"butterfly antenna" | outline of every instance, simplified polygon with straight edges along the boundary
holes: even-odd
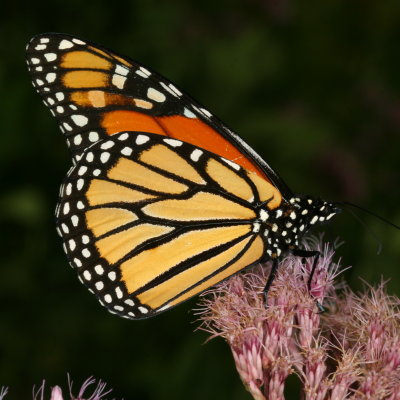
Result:
[[[366,230],[377,243],[378,245],[377,254],[379,255],[381,252],[383,247],[381,242],[378,237],[369,227],[354,211],[349,208],[345,207],[346,211],[348,211]],[[354,206],[353,204],[345,203],[341,203],[342,206]],[[358,208],[360,207],[356,206],[354,207]],[[362,210],[365,211],[367,210]]]
[[[395,224],[392,222],[379,215],[376,214],[370,211],[369,210],[355,204],[348,202],[343,202],[342,205],[347,205],[358,209],[362,211],[375,217],[385,223],[393,227],[398,230],[400,230],[400,226]]]

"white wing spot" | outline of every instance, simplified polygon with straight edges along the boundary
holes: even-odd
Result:
[[[268,220],[269,216],[268,212],[263,209],[261,209],[260,212],[260,218],[262,222],[264,222]]]
[[[83,188],[84,183],[84,179],[80,178],[82,179],[78,179],[77,184],[77,189],[80,190]]]
[[[177,94],[172,90],[170,86],[169,86],[163,82],[160,82],[160,85],[168,92],[175,97],[177,97]]]
[[[72,185],[73,184],[69,183],[68,184],[66,187],[66,193],[68,196],[71,195],[72,191]]]
[[[108,161],[110,157],[110,153],[106,152],[103,152],[102,154],[101,152],[100,159],[102,163],[106,163]]]
[[[237,164],[229,160],[222,157],[221,158],[225,163],[229,165],[236,170],[240,170],[240,166]]]
[[[72,115],[71,118],[76,125],[80,127],[81,127],[85,126],[88,122],[88,118],[86,116],[82,115],[81,115],[75,114],[77,115]]]
[[[76,242],[72,239],[70,239],[68,243],[69,245],[70,250],[73,251],[76,247]]]
[[[61,226],[62,231],[66,234],[70,233],[69,232],[69,229],[67,225],[66,225],[64,222]]]
[[[104,272],[104,268],[100,265],[96,265],[94,269],[95,271],[98,275],[102,275]]]
[[[141,67],[139,69],[135,71],[138,75],[143,77],[144,78],[148,78],[151,74],[151,72],[146,69],[147,68]]]
[[[89,152],[88,154],[87,152],[86,159],[88,162],[92,162],[94,159],[94,154],[91,152]]]
[[[182,96],[182,92],[178,91],[180,90],[178,89],[171,83],[168,85],[169,87],[174,93],[176,95],[179,97]]]
[[[46,53],[44,56],[48,62],[51,62],[56,60],[57,59],[57,55],[54,53]]]
[[[143,71],[139,70],[136,70],[135,73],[140,76],[144,78],[148,78],[148,74],[147,76]]]
[[[123,296],[123,294],[120,288],[118,286],[115,290],[117,297],[117,298],[121,299]]]
[[[70,206],[68,202],[67,201],[64,205],[63,209],[63,213],[64,215],[68,214],[70,210]]]
[[[79,134],[75,136],[74,139],[74,144],[76,145],[80,145],[82,141],[82,136]]]
[[[166,100],[166,96],[164,94],[157,90],[153,88],[149,88],[147,92],[147,96],[148,98],[157,102],[163,102]]]
[[[131,155],[133,151],[132,149],[128,147],[124,147],[121,151],[121,155],[122,154],[126,156],[130,156]]]
[[[104,287],[104,283],[101,281],[99,281],[95,283],[95,286],[98,291],[102,290]]]
[[[76,227],[78,225],[79,221],[79,219],[77,215],[73,215],[71,218],[71,221],[73,225],[74,226]]]
[[[95,142],[99,140],[99,134],[97,132],[93,131],[92,131],[90,132],[89,133],[89,141],[91,142]]]
[[[82,238],[82,243],[84,244],[88,244],[89,242],[89,236],[87,235],[83,235]]]
[[[108,276],[111,281],[114,281],[116,279],[116,275],[115,271],[112,271],[108,273]]]
[[[40,43],[47,43],[51,40],[48,38],[41,38],[40,41]]]
[[[38,51],[46,49],[47,46],[43,44],[40,44],[36,46],[35,49],[35,50],[39,50]]]
[[[77,258],[73,258],[75,259],[73,260],[75,264],[77,267],[81,267],[82,266],[82,262]]]
[[[198,109],[207,117],[210,118],[212,115],[209,111],[203,108]]]
[[[77,204],[77,208],[79,209],[83,209],[84,207],[84,203],[82,201],[78,201]]]
[[[109,149],[113,147],[115,143],[111,140],[108,141],[104,143],[100,146],[101,148],[101,149],[105,150]]]
[[[118,140],[123,141],[127,140],[129,136],[129,134],[125,132],[126,133],[121,134],[118,138]]]
[[[73,43],[71,41],[67,40],[66,41],[65,39],[61,41],[58,48],[61,50],[67,49],[73,47]]]
[[[61,106],[57,106],[56,111],[60,114],[64,112],[64,108]]]
[[[135,304],[133,300],[129,299],[128,299],[124,301],[124,303],[130,306],[134,306]]]
[[[42,80],[38,79],[36,79],[37,86],[38,84],[40,86],[44,84],[44,82]]]
[[[260,223],[254,223],[253,225],[253,229],[252,231],[256,233],[260,231],[260,225],[261,227]]]
[[[92,277],[91,276],[90,272],[86,270],[83,272],[83,276],[85,280],[90,281]]]
[[[40,59],[36,58],[31,58],[31,60],[30,60],[32,64],[39,64],[40,63]]]
[[[80,167],[78,171],[78,175],[82,176],[83,175],[87,172],[87,166],[84,165]]]
[[[144,135],[138,135],[136,139],[136,143],[137,145],[141,145],[144,144],[150,140],[150,138],[148,136]]]
[[[86,248],[82,250],[82,254],[85,258],[89,258],[91,255],[90,251]]]
[[[64,100],[65,96],[64,97],[64,93],[60,92],[57,92],[55,95],[58,100],[60,101]]]
[[[148,312],[148,310],[144,307],[140,306],[139,308],[138,306],[139,311],[143,314],[147,314]]]
[[[188,118],[197,118],[195,114],[191,111],[185,107],[184,110],[184,116],[186,116]]]
[[[72,131],[72,128],[68,123],[64,122],[63,125],[64,129],[66,129],[68,131]]]
[[[111,295],[107,294],[104,296],[104,301],[108,303],[111,303],[112,302],[112,298]]]
[[[193,161],[197,162],[202,154],[203,154],[203,151],[199,150],[201,149],[196,149],[191,153],[190,157]]]
[[[76,38],[72,39],[73,42],[79,45],[83,45],[87,44],[83,41]]]
[[[173,147],[178,147],[182,145],[182,142],[180,140],[172,139],[163,139],[163,141]]]
[[[50,83],[54,82],[56,78],[56,74],[52,72],[53,73],[49,73],[46,75],[46,79],[48,83]]]
[[[99,176],[101,172],[101,170],[97,169],[96,168],[93,172],[94,177],[95,176]]]
[[[151,72],[142,66],[141,65],[140,70],[148,76],[152,75],[151,74]]]
[[[125,76],[128,75],[129,71],[129,69],[121,65],[117,65],[115,69],[115,73]]]
[[[123,90],[125,82],[127,78],[123,76],[116,74],[114,74],[112,78],[112,84],[118,88]]]

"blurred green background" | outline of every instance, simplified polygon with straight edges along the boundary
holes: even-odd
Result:
[[[78,281],[66,261],[53,217],[60,184],[70,164],[67,148],[55,122],[31,86],[24,59],[24,46],[34,34],[51,31],[74,34],[101,44],[141,62],[166,76],[211,110],[241,135],[275,167],[293,190],[329,199],[355,202],[395,222],[400,223],[400,57],[400,4],[398,0],[374,1],[333,0],[297,2],[290,0],[209,1],[178,1],[83,2],[75,0],[63,1],[2,3],[0,22],[0,218],[1,222],[0,283],[0,384],[11,386],[9,399],[31,398],[31,387],[45,378],[49,385],[65,384],[68,371],[78,386],[89,374],[103,379],[113,388],[116,399],[249,399],[236,374],[229,350],[223,341],[216,339],[205,345],[206,334],[196,331],[193,300],[156,318],[142,321],[123,320],[106,312]],[[371,284],[387,278],[389,292],[400,296],[400,232],[365,214],[359,215],[385,246],[381,255],[376,255],[377,241],[348,213],[343,213],[322,230],[330,241],[339,236],[344,242],[337,252],[344,264],[353,266],[346,276],[354,290],[361,287],[359,276]]]

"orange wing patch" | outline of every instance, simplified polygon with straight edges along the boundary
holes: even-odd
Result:
[[[72,71],[65,73],[62,79],[63,83],[66,88],[75,89],[85,88],[100,87],[108,87],[109,75],[105,73],[96,71],[88,71],[84,70],[80,71],[78,70],[76,71]]]
[[[73,51],[65,54],[62,58],[60,65],[62,68],[71,69],[87,69],[89,65],[91,69],[97,69],[110,70],[113,65],[110,61],[106,60],[104,57],[100,57],[86,51]]]
[[[231,143],[208,125],[199,119],[180,116],[155,117],[135,111],[112,111],[104,113],[101,125],[109,135],[123,131],[139,131],[160,134],[178,139],[212,152],[236,163],[246,169],[254,172],[265,180],[269,180],[257,165],[252,162],[247,158]]]
[[[108,135],[123,131],[135,131],[153,133],[162,135],[166,135],[166,133],[160,125],[158,124],[156,119],[151,116],[135,111],[118,110],[104,113],[102,120],[101,125],[105,130]]]

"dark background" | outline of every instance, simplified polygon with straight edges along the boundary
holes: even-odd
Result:
[[[333,0],[296,2],[289,0],[209,1],[85,1],[2,3],[0,22],[0,247],[0,384],[11,386],[9,399],[31,398],[31,387],[46,378],[48,385],[65,384],[67,371],[78,385],[91,374],[108,382],[118,399],[249,399],[238,378],[229,351],[223,340],[216,339],[205,345],[206,334],[195,331],[194,300],[153,319],[141,321],[124,320],[107,313],[78,281],[68,265],[56,232],[53,215],[60,183],[70,165],[69,155],[57,125],[31,86],[24,59],[24,46],[34,34],[49,31],[70,33],[94,41],[141,62],[166,76],[211,110],[242,136],[275,167],[293,190],[333,200],[348,200],[361,205],[399,224],[400,124],[400,5],[398,0],[374,1]],[[400,295],[399,256],[400,232],[365,214],[360,217],[384,245],[382,255],[376,255],[377,241],[348,213],[343,213],[331,224],[322,228],[327,239],[341,238],[345,243],[336,251],[344,265],[354,266],[345,276],[355,290],[362,288],[359,276],[371,284],[389,278],[388,292]]]

